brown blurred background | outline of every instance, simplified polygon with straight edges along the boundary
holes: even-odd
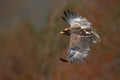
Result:
[[[120,80],[120,1],[118,0],[63,0],[59,0],[61,1],[55,0],[0,0],[0,80]],[[63,36],[62,36],[58,33],[68,25],[62,21],[61,17],[63,14],[63,10],[64,10],[67,9],[73,10],[79,13],[83,16],[85,16],[88,20],[92,22],[94,27],[98,33],[101,37],[101,42],[98,43],[93,45],[91,51],[83,64],[78,64],[64,63],[59,60],[60,57],[65,57],[66,55],[67,49],[69,42],[69,37]]]

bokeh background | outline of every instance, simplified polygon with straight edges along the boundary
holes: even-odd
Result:
[[[0,80],[120,80],[120,0],[0,0]],[[61,18],[62,14],[63,16],[63,11],[67,9],[73,10],[75,11],[83,16],[84,16],[91,22],[92,22],[94,27],[98,33],[101,37],[101,42],[97,43],[98,44],[93,44],[91,51],[83,64],[65,63],[62,62],[58,59],[61,57],[66,57],[67,48],[69,43],[69,37],[60,35],[59,32],[63,29],[68,26],[68,25],[63,22]]]

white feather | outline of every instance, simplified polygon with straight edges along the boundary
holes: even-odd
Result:
[[[80,26],[82,30],[83,29],[90,28],[92,27],[90,22],[85,18],[79,17],[75,17],[77,18],[71,18],[69,21],[69,25],[70,23],[71,27],[75,27],[73,26],[76,25],[76,24]]]
[[[75,53],[73,57],[77,57],[81,56],[83,58],[87,57],[88,54],[85,54],[81,53],[78,51],[71,50],[71,53]]]

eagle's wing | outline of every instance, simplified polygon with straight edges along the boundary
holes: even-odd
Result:
[[[91,41],[94,43],[95,43],[101,40],[100,37],[94,29],[92,29]]]
[[[76,14],[75,12],[67,10],[68,11],[64,11],[64,16],[62,16],[62,19],[72,27],[74,27],[75,24],[79,25],[81,28],[81,29],[84,28],[91,28],[92,27],[90,22],[85,18],[84,17],[82,18],[83,17],[79,15],[81,14]]]
[[[72,62],[81,63],[86,56],[87,58],[88,52],[89,50],[90,52],[90,47],[91,41],[90,37],[87,37],[76,34],[71,34],[70,39],[70,43],[67,54],[67,59],[65,59],[69,62]]]

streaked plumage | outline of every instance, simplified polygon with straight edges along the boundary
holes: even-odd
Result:
[[[64,11],[64,16],[62,16],[62,18],[66,23],[70,25],[70,27],[69,28],[65,28],[62,32],[61,30],[61,34],[64,34],[70,36],[70,42],[67,54],[67,56],[66,60],[62,59],[60,60],[67,62],[72,62],[81,63],[85,57],[87,57],[89,50],[90,52],[90,47],[91,43],[95,43],[99,41],[100,41],[100,37],[99,36],[93,28],[91,24],[86,18],[82,18],[78,13],[78,15],[74,12],[67,10],[68,11]]]

